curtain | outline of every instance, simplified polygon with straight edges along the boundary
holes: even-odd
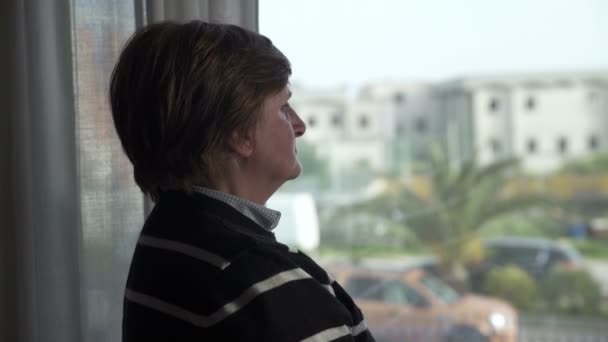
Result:
[[[3,96],[1,123],[7,135],[3,135],[2,150],[3,188],[0,195],[5,208],[0,222],[3,236],[0,247],[3,259],[1,263],[3,288],[1,302],[2,318],[0,332],[3,341],[78,341],[81,336],[79,257],[80,253],[80,198],[78,188],[74,90],[72,79],[72,61],[70,11],[69,2],[57,0],[2,1],[2,37],[3,73],[0,79]]]
[[[107,99],[110,72],[124,42],[137,26],[168,19],[183,21],[194,19],[233,23],[257,30],[257,1],[237,0],[194,1],[110,0],[105,1],[83,0],[5,0],[0,2],[0,220],[0,341],[119,341],[124,284],[136,238],[150,206],[132,180],[132,168],[126,159],[115,134]]]

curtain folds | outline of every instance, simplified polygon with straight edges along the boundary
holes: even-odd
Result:
[[[0,341],[46,342],[119,341],[121,318],[115,315],[121,311],[123,283],[134,242],[145,212],[141,207],[141,196],[132,184],[130,167],[125,160],[113,130],[106,101],[108,73],[124,40],[138,26],[162,20],[186,21],[193,19],[232,23],[257,31],[258,0],[179,0],[134,0],[131,4],[121,0],[98,2],[87,0],[2,0],[0,5]]]
[[[6,73],[0,79],[5,98],[2,104],[1,125],[10,132],[3,137],[2,158],[5,186],[0,194],[5,212],[0,219],[3,238],[0,242],[3,260],[1,266],[3,291],[0,305],[3,317],[0,330],[0,339],[4,341],[82,341],[80,302],[79,256],[80,252],[80,222],[77,165],[74,93],[72,74],[70,7],[68,1],[55,0],[3,1],[2,17],[4,38],[0,47]]]

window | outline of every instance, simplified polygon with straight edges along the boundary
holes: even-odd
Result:
[[[369,120],[367,115],[364,114],[359,117],[359,127],[363,129],[368,127],[369,125]]]
[[[382,280],[370,277],[353,277],[347,281],[345,285],[345,289],[355,298],[367,299],[374,300],[382,300],[382,293],[381,289],[382,285]]]
[[[589,138],[588,145],[589,143],[589,149],[592,151],[594,151],[598,149],[599,145],[599,140],[597,136],[595,135],[591,135]]]
[[[293,62],[293,83],[321,94],[319,98],[331,97],[330,89],[340,90],[342,95],[334,100],[327,119],[318,115],[319,124],[333,128],[331,113],[342,110],[345,135],[319,142],[330,165],[330,176],[324,185],[312,187],[303,179],[294,180],[301,189],[314,192],[319,205],[320,255],[339,252],[346,258],[351,258],[379,273],[392,261],[374,263],[388,254],[416,254],[418,240],[425,254],[433,254],[444,263],[460,263],[469,256],[463,240],[522,235],[554,239],[574,216],[586,220],[593,209],[586,203],[591,181],[582,180],[582,174],[573,172],[564,178],[571,157],[581,152],[581,159],[608,148],[601,123],[608,100],[608,75],[587,65],[584,58],[578,61],[582,71],[562,69],[543,70],[543,61],[555,61],[555,65],[569,65],[577,56],[556,53],[524,39],[508,39],[514,35],[530,34],[550,44],[558,44],[563,36],[585,37],[570,42],[590,56],[599,52],[578,45],[585,41],[602,41],[604,30],[584,30],[585,25],[552,25],[555,30],[545,30],[532,20],[518,20],[517,15],[528,11],[541,19],[546,6],[510,2],[491,6],[438,5],[433,2],[400,1],[354,2],[340,21],[340,30],[335,30],[335,17],[345,10],[344,4],[314,0],[303,2],[297,9],[278,0],[261,0],[261,4],[271,2],[273,27],[260,20],[261,28]],[[520,315],[534,318],[534,324],[559,313],[559,304],[539,296],[528,312],[520,311]],[[500,49],[532,52],[515,59],[490,58],[478,49],[480,41],[500,42]],[[572,1],[561,18],[552,15],[565,9],[561,6],[553,11],[550,21],[607,12],[600,6],[584,6]],[[423,44],[435,36],[427,28],[439,26],[443,35],[453,35],[447,40],[459,42],[458,58],[447,63],[440,63],[441,58],[452,54],[453,46]],[[503,169],[487,180],[495,191],[485,191],[473,182],[459,182],[460,178],[487,167]],[[499,205],[508,207],[513,197],[521,209],[489,220],[486,227],[471,227],[478,217],[496,212],[495,201],[510,200]],[[404,325],[420,330],[421,324],[410,320],[383,318],[379,324],[391,331]],[[396,284],[375,295],[390,302],[402,302],[405,296]],[[463,26],[450,16],[438,21],[435,14],[443,9],[471,19]],[[418,278],[413,288],[436,304],[435,295],[423,287],[436,285],[429,280],[425,286]],[[537,255],[517,251],[526,266],[536,262]],[[502,168],[502,161],[511,156],[521,158],[520,165]],[[553,340],[554,326],[543,324],[543,340]],[[318,64],[320,47],[334,58]],[[521,320],[521,332],[532,331],[532,320]],[[566,197],[581,204],[575,208],[563,207]],[[449,339],[436,335],[418,336],[418,340]],[[536,204],[526,196],[547,198],[547,203]],[[590,333],[601,340],[607,335],[603,329]],[[315,18],[315,27],[305,26],[305,17]],[[362,40],[378,48],[360,49]],[[377,299],[369,306],[380,307],[387,304]],[[451,276],[454,269],[440,270],[441,280],[446,273]],[[409,338],[395,333],[391,336],[395,341]],[[312,15],[286,18],[293,12]],[[363,157],[371,163],[369,170],[364,169]],[[507,287],[518,295],[522,289]],[[449,257],[453,251],[464,258]],[[595,242],[575,241],[582,246]],[[417,20],[399,20],[410,15]],[[591,84],[589,79],[596,79],[603,83]],[[545,290],[539,281],[537,293]],[[312,29],[318,39],[310,40]],[[428,48],[442,50],[429,54]],[[483,291],[481,279],[477,291]],[[562,336],[570,341],[578,337]],[[468,307],[462,314],[473,313]],[[361,19],[371,25],[360,25]],[[571,118],[577,125],[567,124]],[[423,317],[415,311],[414,317]]]
[[[532,154],[536,153],[537,149],[537,142],[534,138],[530,138],[527,142],[527,151],[531,154]]]
[[[525,102],[525,106],[528,111],[531,111],[535,109],[536,107],[536,100],[533,96],[529,96],[526,100]]]
[[[417,118],[416,118],[414,122],[414,125],[416,132],[421,133],[425,133],[427,130],[427,121],[423,118],[419,118],[421,117]]]
[[[501,152],[502,148],[500,140],[499,140],[495,138],[491,138],[490,141],[489,146],[490,144],[490,148],[495,154],[499,154]]]
[[[398,281],[387,281],[381,289],[382,293],[382,300],[387,303],[394,304],[405,304],[415,306],[424,306],[428,305],[428,301],[414,289],[406,284]]]
[[[346,284],[345,289],[355,298],[380,301],[391,304],[404,304],[416,306],[423,306],[428,305],[428,301],[414,289],[406,284],[396,280],[390,280],[368,276],[357,276],[348,280]]]
[[[497,112],[499,109],[501,104],[498,98],[492,98],[490,101],[488,106],[491,114],[492,113]]]
[[[460,299],[460,294],[446,283],[439,278],[428,274],[422,277],[421,283],[443,302],[447,304],[452,304],[456,302]]]
[[[342,115],[339,113],[334,113],[332,116],[331,120],[332,124],[334,127],[338,127],[342,126]]]
[[[312,115],[308,117],[307,124],[309,128],[315,127],[317,122],[316,121],[316,117],[313,115]]]
[[[539,263],[547,251],[542,247],[534,247],[519,245],[515,245],[513,246],[491,246],[487,249],[490,251],[490,261],[494,266],[503,265],[507,265],[511,264],[516,265],[527,271],[532,275],[536,274]]]
[[[397,92],[393,94],[393,101],[398,104],[400,104],[405,103],[406,99],[406,94],[402,92]]]
[[[564,154],[568,152],[568,143],[567,138],[564,137],[560,137],[558,140],[557,144],[558,146],[558,151],[562,154]]]

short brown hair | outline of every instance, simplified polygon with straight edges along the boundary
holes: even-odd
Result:
[[[252,133],[265,98],[285,87],[291,72],[289,60],[266,37],[234,25],[205,23],[200,21],[193,21],[185,24],[170,22],[152,24],[137,31],[127,42],[112,73],[110,85],[110,103],[115,126],[124,150],[134,167],[134,178],[141,190],[156,199],[162,189],[190,189],[193,184],[212,187],[222,166],[222,155],[226,150],[229,136],[235,131]]]

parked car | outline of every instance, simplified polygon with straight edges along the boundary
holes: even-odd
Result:
[[[460,294],[439,278],[417,265],[397,270],[381,270],[376,268],[342,267],[333,272],[329,269],[363,311],[369,328],[379,342],[453,342],[457,341],[478,342],[516,342],[518,334],[518,318],[516,310],[508,303],[499,299],[470,294]]]
[[[473,291],[478,292],[482,290],[486,275],[491,269],[499,266],[512,265],[516,265],[528,273],[534,279],[538,281],[543,280],[553,269],[574,270],[583,268],[583,259],[577,251],[572,247],[552,240],[540,238],[518,237],[502,237],[484,241],[484,245],[486,252],[486,256],[481,264],[470,269],[471,284]]]

